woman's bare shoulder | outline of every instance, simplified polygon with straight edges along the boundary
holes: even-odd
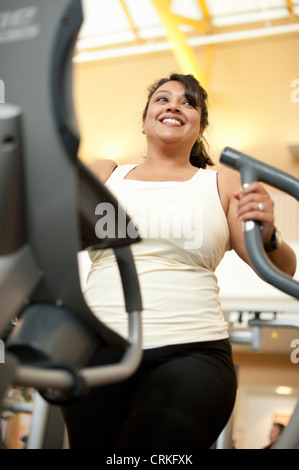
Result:
[[[239,189],[241,184],[240,175],[237,171],[227,168],[222,168],[218,173],[218,180],[219,190],[222,191],[229,197],[237,190]]]
[[[111,175],[113,171],[117,166],[117,163],[114,161],[109,159],[106,159],[102,160],[98,160],[88,165],[89,168],[104,184]]]
[[[228,168],[222,168],[217,174],[217,181],[219,194],[222,205],[225,213],[228,214],[229,208],[231,203],[237,202],[233,196],[236,191],[240,188],[240,174],[237,172]]]

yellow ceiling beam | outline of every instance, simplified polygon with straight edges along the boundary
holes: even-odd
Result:
[[[291,0],[286,0],[287,7],[289,11],[290,16],[292,19],[295,15],[294,14],[292,2]]]
[[[120,0],[120,3],[129,22],[132,30],[134,32],[137,42],[142,42],[140,38],[137,30],[133,21],[131,17],[124,1],[122,0]]]
[[[211,30],[211,25],[204,20],[197,20],[176,14],[172,14],[180,24],[184,24],[192,27],[196,30],[202,32],[210,32]]]
[[[152,0],[153,3],[159,15],[166,30],[167,37],[172,46],[172,51],[183,74],[192,74],[205,86],[206,79],[205,75],[199,66],[197,58],[192,48],[187,44],[185,36],[180,30],[177,18],[171,13],[169,0]]]
[[[209,22],[211,22],[211,18],[210,13],[206,4],[205,0],[198,0],[198,2],[202,11],[203,15],[204,15],[204,19]]]

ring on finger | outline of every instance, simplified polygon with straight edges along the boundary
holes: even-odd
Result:
[[[261,201],[260,203],[259,201],[258,206],[259,211],[263,211],[264,209],[264,205]]]

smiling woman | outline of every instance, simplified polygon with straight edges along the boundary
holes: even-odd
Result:
[[[196,140],[200,138],[201,131],[200,118],[201,113],[200,108],[194,106],[190,104],[185,95],[185,91],[183,85],[175,81],[171,81],[159,88],[150,100],[146,116],[144,120],[144,130],[148,137],[147,140],[150,147],[156,138],[164,140],[168,144],[177,143],[177,139],[180,139],[182,149],[184,153],[190,154],[191,149]],[[148,156],[152,151],[156,152],[156,147],[149,149]]]
[[[156,98],[157,102],[163,104],[167,104],[173,95],[171,84],[177,89],[179,104],[180,106],[197,110],[200,116],[199,128],[195,137],[190,153],[190,163],[199,168],[204,168],[208,165],[214,165],[209,156],[204,144],[203,131],[207,128],[209,123],[207,102],[208,98],[207,92],[203,88],[192,75],[173,74],[168,77],[157,81],[148,89],[148,99],[143,112],[143,122],[145,123],[149,107],[152,101]],[[175,119],[180,119],[180,111],[174,112]],[[172,110],[173,103],[169,109]]]
[[[157,82],[150,88],[143,116],[143,125],[147,146],[146,158],[142,164],[117,165],[110,160],[93,165],[93,169],[127,211],[142,235],[142,241],[132,245],[143,301],[142,321],[144,355],[140,366],[131,378],[121,383],[92,390],[86,398],[64,410],[71,448],[132,449],[192,449],[209,448],[215,441],[230,417],[236,396],[236,379],[226,323],[220,306],[218,285],[215,270],[227,250],[234,249],[241,258],[247,261],[241,221],[254,219],[261,223],[264,245],[268,247],[274,230],[273,202],[261,184],[255,183],[241,190],[239,176],[227,168],[218,172],[206,167],[212,164],[205,147],[202,137],[208,124],[207,93],[193,76],[174,74]],[[92,263],[84,296],[94,314],[124,338],[128,339],[127,320],[117,264],[112,250],[100,250],[89,253]],[[267,254],[277,266],[293,275],[295,270],[295,256],[289,246],[283,243],[271,249]],[[117,350],[108,355],[100,350],[90,365],[116,363],[122,353]]]

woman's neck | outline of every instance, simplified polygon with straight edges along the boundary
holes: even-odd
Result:
[[[144,181],[186,181],[192,178],[198,170],[198,168],[191,165],[189,161],[179,161],[175,159],[155,158],[149,156],[145,158],[144,162],[138,165],[127,175],[126,179],[134,179]]]
[[[157,170],[173,171],[177,171],[185,169],[192,167],[189,160],[189,154],[185,150],[180,152],[180,150],[176,148],[171,149],[168,145],[167,152],[163,149],[152,148],[148,148],[145,160],[144,159],[143,167],[148,169]]]

